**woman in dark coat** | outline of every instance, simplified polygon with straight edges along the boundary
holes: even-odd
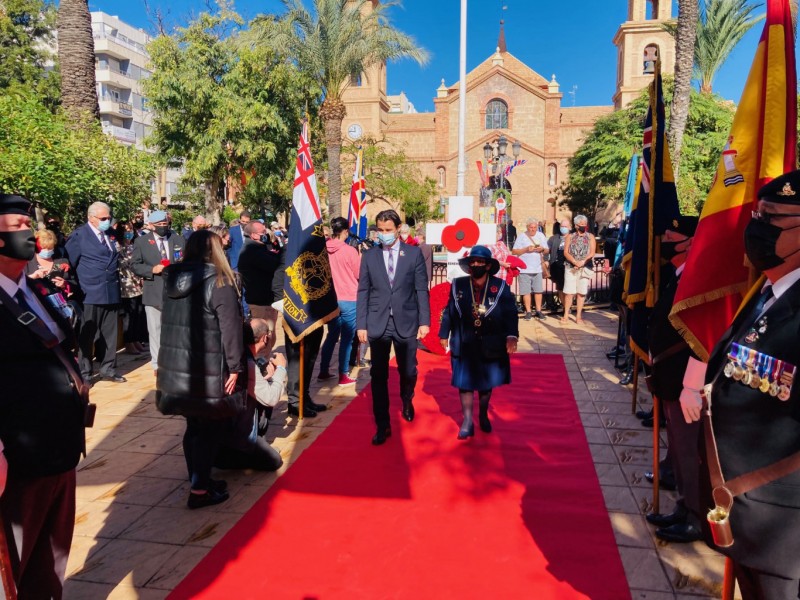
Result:
[[[224,409],[236,398],[246,399],[247,380],[240,295],[234,274],[229,265],[219,236],[207,230],[195,231],[186,244],[183,262],[173,264],[164,269],[165,285],[162,315],[161,346],[158,359],[156,403],[163,414],[182,414],[188,419],[183,444],[191,485],[188,507],[193,509],[218,504],[228,499],[226,482],[211,480],[211,469],[221,443],[229,428],[231,412]]]
[[[451,384],[459,390],[463,414],[463,421],[457,437],[462,440],[474,435],[473,413],[474,391],[478,391],[479,405],[479,423],[482,431],[489,433],[492,429],[488,416],[488,410],[492,389],[511,382],[509,355],[517,350],[518,318],[514,297],[505,281],[493,276],[499,269],[499,264],[486,246],[474,246],[468,257],[459,260],[459,265],[470,276],[453,279],[449,303],[443,313],[439,336],[443,347],[450,345],[452,372]]]

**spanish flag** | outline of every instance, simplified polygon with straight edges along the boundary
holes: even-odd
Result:
[[[622,297],[631,309],[629,332],[631,349],[642,359],[649,363],[649,357],[646,333],[649,315],[658,298],[660,283],[660,237],[680,216],[675,182],[666,138],[665,121],[665,111],[660,64],[657,64],[654,80],[650,85],[650,108],[645,122],[639,191],[635,198],[625,239],[625,252],[622,263],[626,271],[625,290]]]
[[[732,321],[748,287],[755,278],[744,252],[744,230],[756,205],[757,191],[774,178],[796,168],[797,110],[794,39],[789,0],[768,0],[765,25],[726,145],[722,152],[714,182],[707,198],[677,292],[670,320],[700,358],[707,361],[713,347]]]

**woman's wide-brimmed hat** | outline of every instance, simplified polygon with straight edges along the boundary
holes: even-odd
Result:
[[[478,245],[472,248],[468,256],[458,260],[459,265],[464,272],[468,274],[470,273],[469,266],[469,261],[474,258],[479,258],[484,259],[487,263],[489,275],[494,275],[499,271],[500,267],[499,261],[493,257],[490,250],[486,246]]]

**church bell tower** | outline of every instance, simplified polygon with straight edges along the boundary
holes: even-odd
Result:
[[[663,29],[663,25],[672,20],[672,0],[628,0],[628,9],[627,20],[619,28],[613,40],[617,48],[618,56],[616,91],[613,97],[615,109],[625,108],[652,80],[656,60],[660,58],[662,74],[673,74],[675,61],[675,41],[672,35]]]

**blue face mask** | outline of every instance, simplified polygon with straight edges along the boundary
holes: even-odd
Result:
[[[124,238],[127,240],[132,240],[134,237],[134,233],[129,231],[124,233]]]
[[[111,221],[112,220],[109,219],[105,220],[100,220],[97,227],[100,231],[104,232],[108,230],[111,226]]]
[[[52,258],[54,254],[54,250],[49,250],[43,249],[39,252],[39,256],[44,259],[48,259]]]
[[[561,227],[560,230],[561,235],[567,235],[569,232],[569,228],[565,227]]]
[[[386,233],[378,232],[378,238],[382,245],[386,246],[390,246],[396,241],[397,237],[396,233]]]

